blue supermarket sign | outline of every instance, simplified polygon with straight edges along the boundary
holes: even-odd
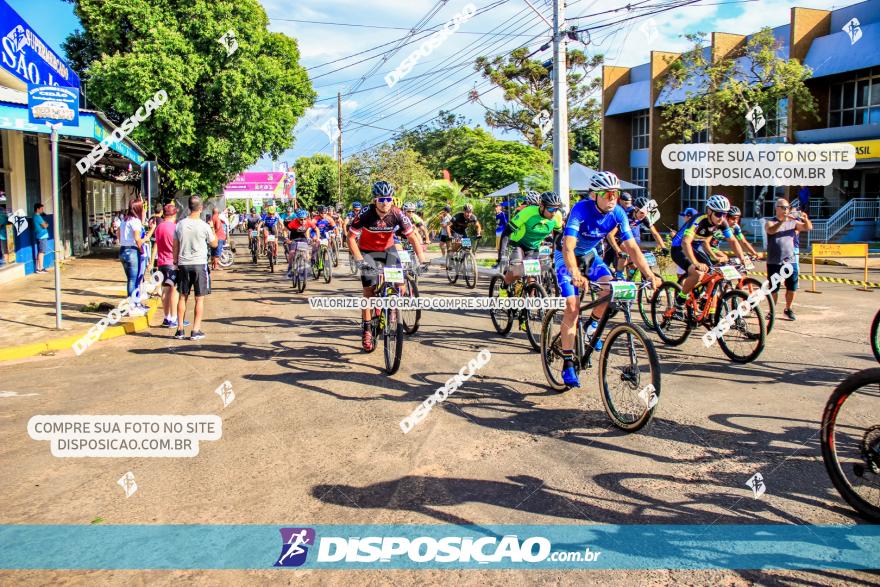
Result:
[[[77,75],[31,28],[9,5],[5,0],[0,0],[0,34],[2,38],[0,42],[0,78],[4,70],[25,84],[60,86],[80,88],[80,81]]]
[[[65,126],[79,126],[79,90],[74,88],[28,84],[28,112],[29,122],[39,124],[45,122],[60,123]]]

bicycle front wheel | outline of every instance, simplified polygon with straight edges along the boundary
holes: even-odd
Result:
[[[637,295],[637,304],[639,313],[646,327],[647,328],[652,331],[655,329],[651,314],[651,309],[652,297],[654,292],[653,287],[640,288]]]
[[[870,340],[871,346],[875,359],[880,363],[880,311],[878,311],[873,320],[870,332]]]
[[[673,346],[679,346],[685,342],[693,328],[692,324],[687,319],[682,320],[673,316],[675,310],[674,306],[676,297],[682,288],[679,284],[671,282],[664,282],[654,294],[651,301],[651,315],[655,331],[664,343]],[[684,311],[689,311],[685,306]]]
[[[475,257],[473,253],[469,252],[464,256],[462,263],[462,268],[466,286],[470,289],[475,289],[478,281],[478,269]]]
[[[447,278],[450,284],[455,284],[458,278],[458,268],[455,256],[453,253],[447,253],[446,260],[446,272]]]
[[[403,343],[403,325],[399,318],[399,313],[397,310],[387,309],[382,311],[385,315],[385,327],[383,333],[383,344],[386,373],[391,376],[398,371],[401,363]]]
[[[331,253],[329,249],[325,249],[323,252],[323,266],[322,270],[325,283],[329,284],[332,279],[332,265]]]
[[[297,286],[299,293],[303,293],[305,291],[308,277],[308,265],[304,255],[297,255],[294,268],[295,277],[297,278]]]
[[[406,334],[411,335],[417,331],[420,324],[421,310],[400,310],[400,319],[403,325]],[[406,276],[406,285],[407,295],[411,298],[416,299],[419,297],[419,293],[416,281],[409,275]]]
[[[642,329],[634,324],[624,323],[613,328],[605,338],[599,361],[598,374],[603,403],[607,414],[615,426],[628,432],[634,432],[644,427],[652,418],[659,402],[661,373],[658,357],[653,344]]]
[[[218,263],[223,268],[227,268],[233,265],[234,261],[234,257],[231,250],[224,248],[220,255]]]
[[[490,309],[490,318],[498,334],[505,336],[510,332],[513,322],[512,310],[496,309]],[[495,276],[490,280],[489,293],[489,298],[501,298],[501,292],[505,290],[505,284],[502,276]]]
[[[847,503],[868,520],[880,523],[880,416],[880,367],[856,372],[843,381],[834,391],[825,406],[820,433],[821,448],[824,464],[834,486]]]
[[[724,294],[719,301],[715,316],[715,327],[730,313],[736,311],[737,315],[729,329],[724,335],[717,338],[718,343],[725,355],[736,363],[747,363],[756,359],[761,353],[764,347],[766,339],[766,329],[765,322],[760,306],[753,308],[742,314],[737,310],[740,306],[744,308],[750,306],[747,302],[748,295],[742,290],[733,290]]]
[[[540,352],[541,348],[541,342],[540,338],[543,325],[543,317],[546,311],[539,309],[526,309],[526,331],[527,337],[532,347],[536,352]],[[524,297],[527,299],[547,298],[547,294],[543,287],[536,283],[529,283],[524,290]]]

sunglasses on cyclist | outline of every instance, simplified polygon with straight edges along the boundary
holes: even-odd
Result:
[[[619,197],[620,190],[600,190],[594,192],[597,198],[603,198],[610,199]]]
[[[728,214],[725,212],[711,211],[713,212],[711,213],[720,218],[724,218]]]
[[[379,197],[375,199],[378,201],[376,202],[383,203],[388,203],[393,202],[393,197]]]
[[[791,209],[791,206],[784,206],[779,205],[775,207],[785,210],[787,210]]]
[[[546,207],[546,211],[553,213],[557,212],[559,209],[559,207]]]

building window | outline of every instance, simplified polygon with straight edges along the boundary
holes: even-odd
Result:
[[[785,197],[785,188],[782,186],[749,186],[745,188],[745,208],[742,216],[747,217],[763,218],[775,215],[775,202],[777,198]]]
[[[648,167],[632,167],[631,170],[631,183],[633,183],[640,186],[646,192],[639,192],[642,193],[646,193],[648,185]]]
[[[830,90],[828,127],[838,127],[880,123],[880,71],[875,70],[874,74],[869,70],[853,79],[831,85]]]
[[[647,149],[649,145],[649,115],[648,110],[643,110],[632,115],[631,124],[632,150]]]
[[[693,186],[689,185],[685,182],[684,173],[682,173],[681,186],[681,203],[682,209],[690,207],[694,208],[702,213],[704,209],[708,194],[708,186]],[[709,134],[708,127],[694,134],[690,143],[696,144],[709,142]]]

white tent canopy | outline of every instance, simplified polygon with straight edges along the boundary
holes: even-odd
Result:
[[[570,189],[577,192],[585,192],[589,190],[589,181],[596,171],[576,162],[570,164],[569,175]],[[488,198],[494,198],[505,197],[514,194],[520,193],[519,183],[515,182],[485,196]],[[644,188],[635,184],[621,180],[621,188],[625,190],[639,190]]]

